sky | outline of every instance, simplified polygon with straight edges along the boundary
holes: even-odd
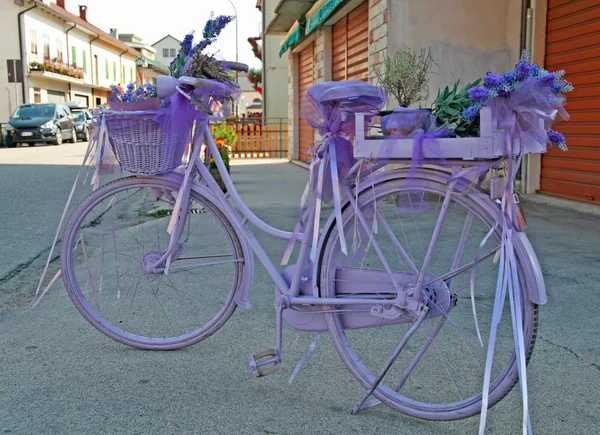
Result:
[[[201,36],[203,28],[212,11],[216,15],[234,15],[234,9],[228,0],[66,0],[67,11],[79,15],[78,5],[88,5],[87,17],[89,22],[108,33],[110,28],[116,28],[119,33],[133,33],[143,38],[144,42],[152,44],[169,34],[180,40],[190,31],[195,30],[196,39]],[[231,0],[237,10],[239,61],[247,64],[251,67],[260,68],[261,62],[254,56],[247,38],[260,36],[262,14],[255,6],[257,0]],[[216,53],[216,57],[225,60],[235,60],[236,25],[235,21],[227,26],[219,37],[217,42],[207,49],[206,53]]]

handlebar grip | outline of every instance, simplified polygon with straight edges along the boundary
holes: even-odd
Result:
[[[232,71],[244,72],[248,72],[250,70],[249,69],[248,65],[242,63],[236,62],[227,61],[223,61],[222,64],[225,69],[228,69]]]

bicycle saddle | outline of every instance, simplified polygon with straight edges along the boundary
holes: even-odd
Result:
[[[334,81],[319,83],[314,85],[307,90],[308,94],[317,102],[321,104],[350,102],[354,100],[358,100],[363,101],[367,100],[372,103],[380,102],[384,104],[386,100],[386,96],[385,91],[381,88],[359,80],[351,80],[349,81]]]

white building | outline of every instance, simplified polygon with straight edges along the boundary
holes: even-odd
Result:
[[[0,58],[5,60],[0,65],[0,88],[7,89],[5,98],[0,99],[0,122],[5,122],[19,104],[75,100],[81,100],[89,107],[95,107],[106,102],[111,84],[126,83],[136,80],[136,58],[140,53],[114,37],[89,23],[86,6],[79,6],[79,16],[65,10],[65,0],[59,0],[55,3],[48,0],[5,0],[0,3],[0,22],[4,38],[0,48]],[[9,83],[8,71],[12,60],[20,61],[21,67],[19,73],[20,83]]]
[[[181,41],[170,35],[167,35],[158,41],[151,45],[156,50],[156,54],[155,59],[162,64],[169,66],[171,62],[177,55]]]
[[[262,96],[259,92],[255,90],[246,73],[238,73],[238,83],[242,93],[235,103],[237,110],[238,117],[249,116],[250,114],[263,113],[263,103]]]

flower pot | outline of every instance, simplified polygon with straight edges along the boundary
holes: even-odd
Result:
[[[398,107],[390,114],[382,116],[381,121],[383,135],[395,137],[408,137],[419,132],[426,132],[431,125],[433,117],[431,109],[411,109],[402,107]]]
[[[217,168],[210,168],[209,170],[211,174],[223,192],[226,193],[227,189],[221,175],[220,174]]]

